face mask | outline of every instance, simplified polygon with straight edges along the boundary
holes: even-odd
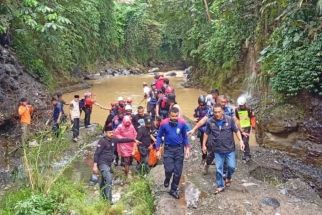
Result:
[[[178,125],[178,120],[174,119],[169,121],[170,126],[175,127]]]

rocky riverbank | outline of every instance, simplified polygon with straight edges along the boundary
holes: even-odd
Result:
[[[171,214],[230,214],[294,214],[321,214],[322,208],[321,193],[322,170],[313,166],[303,164],[297,160],[277,151],[265,149],[258,147],[252,147],[253,160],[246,164],[242,162],[240,152],[238,156],[237,169],[233,179],[232,186],[226,189],[226,191],[217,195],[214,194],[215,188],[214,184],[215,170],[215,166],[211,166],[208,176],[203,174],[203,168],[200,164],[201,162],[200,147],[199,141],[192,142],[192,156],[184,162],[184,172],[180,184],[181,198],[175,201],[167,192],[168,190],[163,187],[164,171],[162,164],[151,170],[151,177],[153,184],[152,188],[156,199],[156,214],[164,215]]]

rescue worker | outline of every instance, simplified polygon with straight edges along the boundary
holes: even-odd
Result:
[[[154,120],[156,116],[156,107],[158,100],[158,92],[155,86],[155,84],[151,84],[151,90],[150,90],[148,98],[149,98],[147,105],[147,112],[151,117],[152,120]]]
[[[160,129],[158,133],[156,147],[157,152],[157,156],[159,159],[161,155],[160,150],[160,145],[161,147],[163,136],[164,138],[164,162],[165,176],[164,185],[166,188],[169,187],[170,181],[172,177],[171,187],[169,194],[178,200],[180,198],[178,189],[183,167],[184,155],[187,159],[190,155],[190,146],[187,135],[188,127],[186,123],[183,119],[178,117],[180,111],[174,107],[170,110],[169,118],[164,119],[161,123]]]
[[[101,180],[100,187],[102,194],[103,198],[108,200],[112,203],[112,181],[113,177],[111,169],[111,166],[115,158],[114,156],[114,152],[116,147],[116,144],[136,141],[134,139],[130,138],[114,138],[113,135],[113,129],[111,126],[107,126],[105,132],[105,136],[101,139],[99,141],[94,155],[94,159],[93,172],[95,174],[101,173]]]
[[[194,118],[196,118],[196,122],[200,121],[200,120],[208,114],[211,108],[212,107],[207,106],[206,103],[206,98],[204,95],[200,95],[198,99],[198,106],[194,111]],[[198,132],[197,137],[199,137],[200,140],[201,148],[202,149],[203,137],[206,128],[206,124],[204,124],[204,125],[198,128]],[[202,153],[202,164],[205,164],[207,156],[207,153],[204,153],[201,149]]]
[[[21,97],[20,102],[18,109],[18,113],[20,118],[21,132],[21,143],[24,144],[25,144],[29,134],[29,127],[31,123],[31,117],[33,112],[33,108],[29,103],[28,105],[28,101],[26,98],[22,98]]]
[[[167,95],[171,94],[175,95],[175,91],[173,87],[170,86],[170,81],[167,77],[166,79],[165,77],[164,82],[162,89],[163,93],[167,96]]]
[[[210,93],[206,96],[206,100],[207,106],[209,106],[213,107],[214,105],[215,104],[219,102],[217,101],[219,94],[219,90],[217,89],[212,89]]]
[[[163,91],[159,91],[158,97],[158,101],[156,105],[156,112],[157,116],[159,116],[163,119],[167,118],[169,113],[170,108],[170,104],[168,100],[168,97],[161,92]]]
[[[138,120],[140,125],[138,128],[137,133],[137,138],[136,138],[139,142],[137,145],[139,151],[141,156],[141,161],[138,165],[137,167],[140,172],[143,173],[148,173],[149,169],[148,161],[149,149],[150,146],[152,142],[151,137],[151,120],[148,116],[147,118]]]
[[[75,95],[73,100],[70,103],[70,118],[73,126],[72,127],[73,135],[73,139],[76,143],[78,140],[79,135],[80,121],[80,116],[79,99],[79,95]]]
[[[139,106],[137,110],[137,114],[135,114],[132,118],[132,123],[134,127],[136,130],[137,131],[139,126],[140,126],[139,120],[141,119],[146,120],[144,119],[149,118],[149,115],[145,113],[144,107],[143,106]]]
[[[207,151],[207,140],[209,147],[211,145],[214,149],[214,154],[216,166],[216,182],[217,188],[214,193],[217,194],[224,191],[225,187],[229,187],[231,183],[232,176],[235,170],[236,166],[236,162],[235,157],[236,157],[235,150],[234,133],[236,134],[240,142],[240,147],[243,152],[244,150],[244,145],[241,134],[233,118],[224,114],[224,111],[222,105],[216,104],[213,109],[214,116],[210,118],[207,122],[206,126],[206,130],[204,134],[203,145],[203,150],[205,154]],[[225,161],[227,164],[227,176],[224,182],[224,165]]]
[[[60,105],[58,100],[56,99],[58,98],[53,97],[51,101],[52,101],[53,108],[52,123],[52,130],[54,134],[58,137],[59,135],[59,125],[61,121],[62,113],[61,105]]]
[[[247,162],[251,159],[249,142],[249,138],[251,130],[251,119],[254,115],[250,108],[246,106],[246,97],[244,96],[240,96],[237,100],[238,107],[236,108],[235,112],[237,120],[237,124],[241,132],[241,133],[245,147],[244,153],[242,159],[243,160]]]

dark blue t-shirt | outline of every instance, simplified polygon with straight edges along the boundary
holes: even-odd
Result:
[[[53,115],[53,121],[56,123],[60,114],[62,111],[62,106],[58,103],[54,106]]]

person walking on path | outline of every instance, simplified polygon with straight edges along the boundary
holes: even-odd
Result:
[[[149,118],[149,115],[145,113],[145,111],[143,106],[139,106],[137,109],[137,114],[135,114],[132,118],[132,123],[134,127],[136,130],[137,131],[138,131],[138,127],[140,126],[139,120],[142,119],[143,119],[143,121],[148,118]]]
[[[194,118],[196,118],[196,122],[200,121],[203,117],[207,115],[211,108],[210,106],[206,105],[206,98],[204,95],[200,95],[198,99],[198,106],[194,111]],[[202,150],[202,148],[203,138],[206,127],[206,124],[205,124],[199,128],[197,136],[198,136],[200,140],[200,145]],[[202,153],[202,164],[204,164],[206,163],[207,153],[204,153],[201,149]]]
[[[190,155],[190,146],[187,135],[188,127],[186,123],[183,119],[178,117],[180,111],[174,107],[170,111],[169,118],[164,119],[161,123],[157,138],[156,148],[157,152],[157,156],[159,159],[161,154],[160,147],[162,143],[162,139],[164,136],[164,164],[165,176],[164,185],[166,188],[169,187],[170,180],[172,179],[171,188],[169,194],[178,200],[180,198],[178,190],[180,179],[182,174],[184,157],[188,158]]]
[[[225,188],[230,186],[232,180],[232,176],[235,170],[236,166],[236,160],[234,136],[233,133],[237,133],[236,134],[240,142],[240,147],[243,152],[245,147],[244,145],[241,134],[238,128],[235,123],[234,119],[224,114],[223,106],[216,104],[213,109],[214,117],[210,118],[207,122],[206,126],[206,130],[204,134],[203,145],[203,150],[205,154],[207,152],[207,148],[206,144],[208,140],[208,148],[209,146],[213,147],[214,154],[216,166],[216,182],[217,188],[215,194],[222,192]],[[225,160],[227,163],[227,176],[224,182],[224,164]]]
[[[53,133],[57,136],[59,135],[59,125],[61,121],[62,114],[62,110],[61,107],[62,107],[57,99],[58,98],[53,97],[52,100],[53,109],[52,122],[52,129]]]
[[[73,126],[72,127],[73,135],[73,139],[76,143],[78,140],[79,135],[80,121],[80,114],[79,99],[79,95],[75,95],[73,100],[70,103],[70,115],[71,121]]]
[[[24,144],[25,144],[29,134],[29,127],[31,123],[31,117],[33,112],[33,108],[28,102],[26,98],[22,98],[21,97],[20,102],[18,109],[18,113],[20,118],[21,132],[21,143]]]
[[[206,101],[207,105],[212,107],[219,101],[217,101],[219,94],[219,90],[217,89],[212,89],[208,95],[206,97]]]
[[[236,108],[235,112],[237,120],[237,124],[241,132],[241,133],[245,147],[244,156],[243,154],[242,160],[246,161],[246,162],[250,161],[251,157],[250,153],[249,138],[251,130],[251,120],[254,115],[250,108],[246,106],[246,97],[244,96],[240,96],[237,100],[238,107]]]
[[[137,135],[137,133],[133,125],[132,126],[131,117],[129,116],[124,116],[122,123],[115,129],[114,134],[116,138],[129,138],[136,139]],[[117,145],[117,150],[118,154],[121,158],[123,160],[123,164],[125,168],[125,175],[128,176],[129,174],[129,167],[131,163],[132,159],[132,154],[134,145],[134,141],[131,141],[120,144]]]
[[[122,138],[118,139],[113,137],[113,129],[111,126],[107,126],[105,130],[105,136],[101,139],[99,140],[94,156],[94,158],[93,173],[97,175],[100,170],[101,176],[101,181],[100,186],[103,197],[103,198],[109,200],[111,203],[112,199],[112,180],[113,174],[112,176],[111,166],[115,158],[114,155],[114,150],[116,146],[116,144],[129,142],[133,142],[134,140],[135,139],[127,138]]]
[[[139,151],[141,156],[141,160],[137,167],[138,170],[142,173],[148,173],[149,169],[148,160],[149,151],[149,147],[150,147],[152,142],[151,135],[151,123],[152,123],[150,118],[147,118],[143,119],[139,119],[138,121],[140,125],[137,130],[137,138],[136,138],[139,142],[137,145]]]

